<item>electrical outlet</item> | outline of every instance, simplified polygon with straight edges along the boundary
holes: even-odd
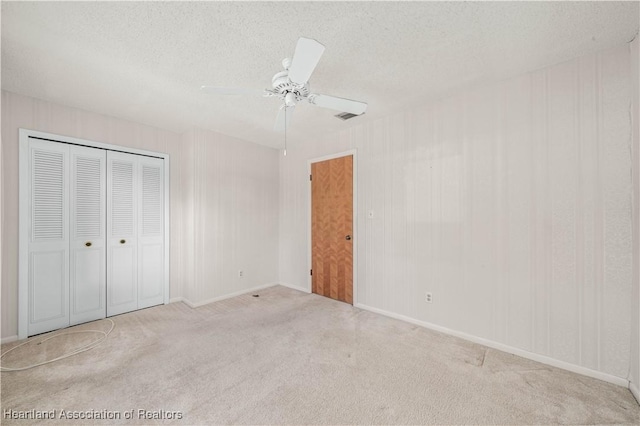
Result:
[[[238,272],[238,277],[242,278],[243,276],[243,272],[244,271],[240,270]]]
[[[425,295],[425,302],[428,303],[432,303],[433,301],[432,293],[431,292],[427,292]]]

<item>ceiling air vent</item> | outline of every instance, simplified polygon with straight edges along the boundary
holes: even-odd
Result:
[[[345,121],[358,116],[358,114],[354,114],[345,112],[337,114],[334,116],[336,117],[344,121]]]

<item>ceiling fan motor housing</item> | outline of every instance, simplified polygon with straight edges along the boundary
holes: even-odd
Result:
[[[288,76],[288,69],[275,74],[272,79],[272,86],[276,95],[285,101],[286,106],[290,106],[295,105],[295,103],[307,97],[310,93],[309,84],[307,83],[301,85],[291,81]]]

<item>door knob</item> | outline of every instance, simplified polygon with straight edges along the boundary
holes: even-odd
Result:
[[[348,241],[351,240],[352,236],[351,238],[351,235],[346,235],[345,239]]]
[[[125,244],[126,242],[126,240],[125,239],[121,239],[120,242],[120,244]]]
[[[89,247],[93,244],[89,241],[84,244],[86,245],[84,246]]]

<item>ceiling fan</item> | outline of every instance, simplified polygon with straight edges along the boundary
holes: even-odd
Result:
[[[238,88],[230,88],[210,86],[202,86],[201,90],[206,93],[228,95],[244,94],[259,95],[266,97],[277,97],[283,101],[275,123],[274,130],[284,132],[291,122],[293,112],[297,103],[304,101],[317,106],[357,115],[365,114],[367,103],[331,96],[311,93],[309,79],[317,65],[325,49],[321,43],[313,39],[301,37],[298,41],[292,58],[285,58],[282,62],[284,70],[275,74],[272,79],[272,88],[261,90]]]

